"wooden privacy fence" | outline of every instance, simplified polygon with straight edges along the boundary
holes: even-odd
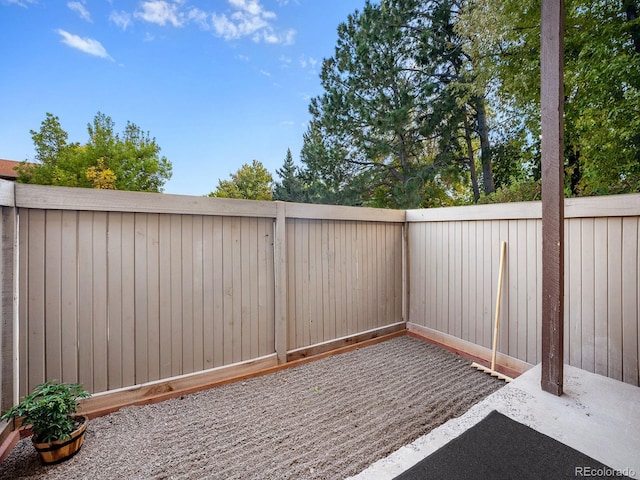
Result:
[[[0,181],[2,261],[0,405],[4,410],[40,382],[54,378],[84,384],[92,393],[125,392],[122,402],[252,372],[368,338],[407,329],[488,359],[496,289],[500,241],[506,241],[508,250],[502,297],[499,362],[521,370],[540,361],[541,293],[541,203],[495,205],[407,211],[261,202],[25,185]],[[638,385],[640,286],[640,194],[566,200],[565,360],[572,365]]]
[[[407,211],[410,260],[409,328],[449,345],[484,356],[491,346],[492,325],[497,286],[500,242],[507,241],[507,259],[503,287],[498,351],[503,353],[502,362],[518,367],[523,363],[535,364],[541,361],[541,203],[522,203]],[[635,385],[639,385],[640,329],[639,321],[640,303],[640,194],[570,199],[565,200],[565,363]]]
[[[13,296],[17,296],[17,311],[3,312],[2,379],[3,409],[40,382],[54,378],[82,384],[94,394],[204,373],[213,378],[220,367],[245,366],[236,372],[256,370],[341,345],[341,339],[359,335],[365,338],[403,329],[403,239],[404,212],[368,209],[214,199],[208,198],[21,185],[7,182],[0,184],[3,203],[3,256],[17,256],[17,282],[3,276],[3,308],[13,306]],[[11,270],[11,262],[2,263]]]

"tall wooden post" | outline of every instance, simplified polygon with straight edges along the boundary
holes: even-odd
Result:
[[[275,348],[279,365],[287,362],[288,335],[287,314],[287,277],[286,254],[286,219],[285,212],[286,206],[284,202],[276,202],[276,213],[274,247],[275,300],[275,311],[274,315],[275,321]]]
[[[541,120],[542,140],[541,144],[542,164],[542,363],[541,385],[543,390],[559,396],[563,394],[564,280],[564,167],[563,109],[564,99],[563,74],[564,0],[542,0],[541,37]]]

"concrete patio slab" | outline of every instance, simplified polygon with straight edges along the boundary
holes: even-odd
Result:
[[[451,420],[424,436],[373,464],[362,472],[350,478],[360,480],[377,480],[392,479],[477,423],[491,411],[496,410],[509,417],[557,440],[633,478],[640,478],[640,388],[566,365],[564,369],[564,396],[557,397],[541,390],[540,383],[541,366],[537,365],[504,387],[486,398],[459,417]]]

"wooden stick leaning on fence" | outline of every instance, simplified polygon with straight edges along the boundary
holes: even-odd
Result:
[[[496,304],[494,323],[491,364],[490,368],[484,366],[475,362],[470,365],[475,368],[507,382],[511,382],[513,379],[495,370],[497,351],[497,345],[499,330],[499,322],[503,276],[504,265],[506,253],[506,243],[504,240],[501,245],[500,261],[498,283],[497,289]]]

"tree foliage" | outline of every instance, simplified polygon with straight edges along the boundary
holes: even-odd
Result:
[[[294,163],[290,149],[288,149],[283,166],[276,170],[276,174],[280,177],[280,181],[274,183],[273,192],[273,199],[288,202],[304,202],[306,198],[305,193],[305,184],[299,173],[299,169]]]
[[[334,189],[349,192],[342,200],[354,204],[405,208],[448,205],[461,200],[470,183],[477,200],[480,180],[488,194],[494,189],[490,152],[489,127],[483,91],[475,85],[472,91],[469,77],[474,76],[472,60],[462,52],[461,40],[453,27],[460,8],[453,0],[422,1],[416,0],[382,0],[380,4],[366,3],[364,9],[353,14],[338,29],[338,41],[334,56],[324,61],[321,76],[324,93],[310,101],[312,120],[305,136],[302,158],[308,173],[330,192]],[[482,167],[481,181],[476,174],[477,159]]]
[[[273,199],[273,180],[272,176],[262,163],[254,159],[251,164],[243,164],[239,170],[235,173],[230,175],[230,180],[219,180],[216,190],[209,194],[210,197],[243,199],[256,200],[265,200],[269,201]]]
[[[310,124],[305,134],[298,177],[303,181],[306,201],[406,208],[506,199],[535,199],[540,188],[540,1],[531,0],[381,0],[353,13],[338,29],[338,39],[334,55],[324,61],[321,76],[323,93],[310,101]],[[566,0],[565,65],[565,190],[567,195],[590,195],[640,191],[640,25],[638,0]]]
[[[39,130],[31,132],[35,148],[35,162],[23,162],[17,169],[19,182],[49,185],[156,192],[160,192],[165,182],[171,177],[172,165],[165,157],[160,155],[160,149],[155,140],[133,123],[128,122],[122,134],[115,133],[115,125],[111,118],[99,112],[87,127],[89,138],[86,144],[67,143],[68,133],[62,128],[58,116],[48,113]]]
[[[633,0],[566,0],[565,5],[565,164],[566,194],[571,195],[588,195],[640,191],[640,70],[640,25],[637,2]],[[494,108],[505,116],[512,114],[516,116],[529,139],[529,145],[522,147],[535,149],[540,135],[540,2],[533,0],[471,0],[456,28],[471,40],[464,47],[481,59],[482,78],[490,78],[495,87]]]

